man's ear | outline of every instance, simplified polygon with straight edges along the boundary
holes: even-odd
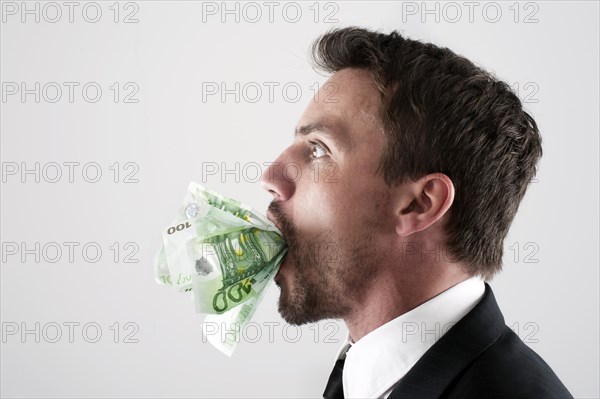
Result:
[[[410,180],[396,187],[397,192],[396,195],[397,201],[395,209],[396,225],[396,231],[399,236],[406,237],[426,229],[444,216],[453,203],[455,193],[453,184],[449,177],[441,173],[433,173],[425,176],[415,181]]]

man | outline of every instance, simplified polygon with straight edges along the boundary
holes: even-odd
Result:
[[[298,325],[327,318],[342,318],[348,327],[348,343],[342,348],[323,396],[327,398],[543,398],[572,396],[547,364],[506,326],[488,282],[501,269],[504,239],[542,153],[541,140],[535,121],[527,114],[509,86],[448,49],[407,39],[397,33],[383,34],[353,27],[331,31],[316,42],[312,50],[317,67],[334,73],[306,109],[296,129],[294,141],[263,174],[262,184],[274,197],[267,214],[278,225],[288,243],[288,253],[275,279],[281,290],[278,310],[287,322]]]

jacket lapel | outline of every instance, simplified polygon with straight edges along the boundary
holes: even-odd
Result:
[[[480,302],[466,315],[453,326],[429,349],[399,382],[393,390],[389,397],[391,399],[406,399],[410,398],[429,399],[439,398],[446,388],[457,376],[464,369],[478,356],[498,339],[505,326],[505,322],[494,296],[490,286],[485,282],[485,292]]]

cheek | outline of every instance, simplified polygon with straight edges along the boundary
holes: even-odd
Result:
[[[382,224],[385,220],[385,213],[388,205],[389,197],[388,191],[377,185],[373,179],[361,181],[357,179],[347,184],[339,195],[332,217],[332,223],[335,223],[335,229],[343,236],[347,237],[351,240],[355,240],[367,234],[371,234],[373,229],[383,227]]]
[[[325,187],[321,186],[296,203],[295,222],[299,230],[314,237],[318,236],[324,239],[331,238],[338,241],[354,236],[355,231],[362,227],[369,203],[363,203],[365,197],[349,195],[348,191],[343,189],[341,184],[335,183]]]
[[[340,198],[343,194],[338,183],[316,183],[311,180],[311,177],[297,183],[295,194],[288,210],[294,226],[300,233],[313,235],[318,234],[323,234],[324,231],[337,229],[340,222],[343,218],[345,209],[340,202]]]
[[[327,230],[339,238],[346,236],[355,236],[355,232],[374,222],[379,217],[376,203],[382,203],[387,192],[383,184],[383,179],[375,175],[371,169],[376,169],[372,163],[363,162],[345,163],[338,165],[325,162],[322,164],[314,163],[312,168],[308,164],[302,171],[302,177],[298,179],[290,213],[295,226],[301,234],[321,234]]]

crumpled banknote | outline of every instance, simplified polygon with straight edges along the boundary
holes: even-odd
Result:
[[[178,291],[192,295],[197,312],[207,314],[203,326],[209,324],[222,326],[228,331],[239,331],[251,318],[273,279],[287,251],[287,246],[282,234],[270,220],[240,202],[227,198],[196,183],[190,182],[186,196],[172,223],[163,230],[163,245],[157,255],[154,269],[155,279],[159,284],[171,286]],[[218,335],[205,335],[208,341],[230,357],[239,342],[239,333],[228,333],[224,339]]]

